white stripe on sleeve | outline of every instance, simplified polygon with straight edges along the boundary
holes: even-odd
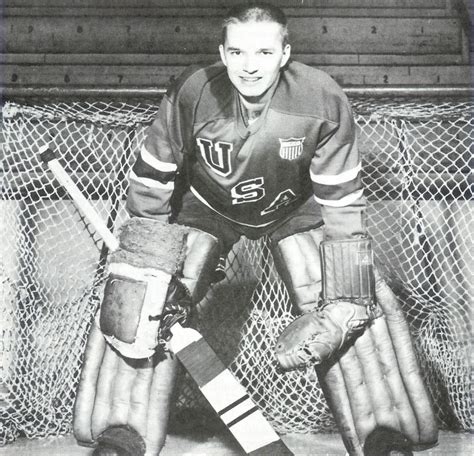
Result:
[[[364,189],[362,189],[345,196],[338,200],[327,200],[319,198],[315,196],[313,197],[319,204],[328,206],[337,207],[343,207],[347,206],[351,204],[358,199],[363,196]]]
[[[348,170],[336,175],[328,175],[316,174],[310,171],[311,180],[315,183],[319,184],[328,185],[337,185],[343,183],[348,182],[356,178],[358,174],[361,170],[361,162],[356,167]]]
[[[177,165],[174,163],[163,162],[155,157],[149,152],[147,150],[143,144],[140,151],[141,157],[145,163],[157,170],[161,172],[173,172],[177,170]]]

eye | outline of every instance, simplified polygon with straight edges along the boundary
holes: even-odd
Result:
[[[271,51],[264,50],[263,52],[262,50],[262,54],[265,55],[271,55],[274,53]]]
[[[237,56],[241,54],[241,51],[237,50],[231,50],[230,53],[232,55]]]

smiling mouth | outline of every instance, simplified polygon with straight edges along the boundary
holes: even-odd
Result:
[[[251,83],[259,81],[262,78],[258,77],[240,77],[242,81],[246,82],[250,82]]]

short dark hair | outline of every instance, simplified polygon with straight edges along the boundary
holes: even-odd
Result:
[[[263,2],[253,2],[250,4],[242,4],[232,7],[225,16],[222,22],[222,31],[221,40],[222,44],[225,44],[227,29],[228,25],[236,23],[244,23],[253,21],[258,22],[274,22],[280,24],[282,31],[282,37],[283,47],[289,42],[288,33],[287,18],[285,14],[279,7]]]

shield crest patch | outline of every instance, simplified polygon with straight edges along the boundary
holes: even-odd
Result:
[[[280,143],[280,147],[279,154],[281,158],[289,160],[293,160],[300,156],[303,151],[303,144],[305,137],[300,138],[291,138],[285,139],[279,138]]]

